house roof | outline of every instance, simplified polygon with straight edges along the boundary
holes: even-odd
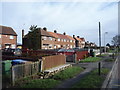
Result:
[[[10,27],[4,26],[2,26],[0,24],[0,34],[7,35],[12,35],[17,36],[16,32]]]
[[[59,37],[56,33],[52,32],[47,32],[50,34],[54,37],[56,38],[60,38]]]
[[[42,29],[39,31],[41,31],[41,35],[46,36],[52,36],[53,37],[50,33]]]
[[[42,36],[54,37],[49,33],[49,32],[42,29],[40,29],[40,32]],[[29,33],[25,35],[24,38],[27,38],[29,34]]]
[[[74,38],[68,35],[58,34],[60,33],[49,32],[53,37],[63,39],[70,40],[74,40]]]
[[[83,38],[79,38],[83,41],[85,41],[85,39]]]
[[[70,40],[75,40],[72,36],[66,35]]]
[[[81,41],[82,41],[81,38],[75,37],[76,40]]]

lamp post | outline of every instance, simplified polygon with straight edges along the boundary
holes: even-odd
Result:
[[[106,45],[105,40],[105,35],[109,33],[107,32],[105,32],[104,35],[104,51],[106,54],[106,46],[105,43]]]

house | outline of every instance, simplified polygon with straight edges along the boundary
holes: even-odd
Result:
[[[0,49],[9,48],[14,48],[12,49],[16,48],[17,44],[17,34],[16,33],[11,27],[3,26],[0,25]]]
[[[55,39],[52,35],[47,32],[47,28],[42,28],[44,29],[39,28],[40,39],[39,43],[40,43],[39,49],[54,49],[54,43]],[[28,48],[30,47],[27,47],[31,45],[31,41],[30,43],[29,39],[27,35],[28,35],[28,34],[24,36],[23,34],[23,48]]]
[[[75,42],[74,38],[68,35],[67,36],[65,32],[62,34],[56,32],[58,31],[54,30],[54,32],[49,32],[55,39],[54,45],[54,49],[59,48],[66,48],[67,49],[76,47],[75,46]]]
[[[53,31],[55,32],[50,32],[46,29],[48,28],[46,28],[41,29],[40,27],[39,31],[40,29],[39,33],[40,31],[40,39],[42,39],[38,42],[40,42],[40,48],[38,49],[51,49],[66,48],[71,48],[75,47],[75,42],[74,38],[68,35],[65,34],[67,33],[60,34],[59,32],[58,34],[56,30]],[[28,44],[29,46],[30,44],[29,40],[26,34],[24,37],[23,35],[23,48],[28,48]]]
[[[73,37],[75,40],[75,47],[84,48],[85,46],[85,39],[84,38],[80,38],[80,36],[75,37],[75,35],[73,35]]]

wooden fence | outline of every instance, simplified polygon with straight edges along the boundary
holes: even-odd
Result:
[[[54,50],[22,50],[22,54],[28,56],[38,56],[51,55],[56,55],[58,53]]]
[[[54,55],[56,56],[52,56],[42,57],[42,71],[48,69],[61,65],[65,64],[66,62],[66,56],[64,55]]]
[[[38,60],[37,62],[29,63],[18,65],[12,66],[12,71],[11,69],[12,75],[12,80],[13,86],[15,83],[15,81],[21,78],[35,74],[39,72],[40,70],[39,66],[40,68],[40,63]]]

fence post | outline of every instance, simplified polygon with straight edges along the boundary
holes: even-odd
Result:
[[[99,61],[98,66],[98,74],[101,75],[101,63]]]
[[[41,61],[41,70],[40,70],[42,73],[43,69],[43,59],[45,58],[42,58]]]
[[[75,52],[74,56],[75,54],[75,58],[74,63],[77,63],[77,54]]]
[[[14,70],[14,66],[12,66],[11,71],[12,76],[11,74],[12,78],[12,86],[16,85],[15,84],[15,75]]]

